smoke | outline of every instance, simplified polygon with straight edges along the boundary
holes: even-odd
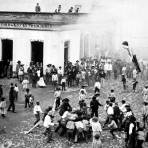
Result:
[[[135,53],[139,54],[140,59],[141,58],[145,58],[147,54],[146,53],[146,48],[148,48],[148,30],[146,26],[148,26],[148,19],[146,16],[148,9],[147,10],[148,5],[148,1],[144,0],[139,1],[137,0],[93,0],[92,4],[92,8],[89,15],[86,17],[80,19],[78,22],[82,24],[81,29],[84,33],[85,32],[92,34],[91,37],[93,36],[95,37],[90,40],[95,40],[97,48],[95,49],[91,48],[92,52],[93,50],[98,50],[98,51],[93,52],[93,54],[96,52],[97,54],[99,53],[108,55],[108,56],[112,54],[117,55],[117,53],[123,58],[128,57],[126,51],[122,49],[121,44],[126,39],[129,43],[131,48],[133,48]],[[141,50],[139,49],[143,49],[141,53]]]

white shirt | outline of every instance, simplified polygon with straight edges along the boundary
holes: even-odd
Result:
[[[124,113],[127,111],[125,105],[126,107],[126,104],[122,104],[122,107],[121,105],[120,110]]]
[[[58,74],[63,75],[63,70],[62,69],[58,69]]]
[[[112,64],[108,64],[108,70],[111,71],[112,71]]]
[[[27,88],[28,88],[29,81],[26,79],[24,79],[22,83],[24,89]]]
[[[63,83],[66,83],[66,79],[63,78],[61,81],[61,85]]]
[[[132,133],[133,127],[134,129],[134,124],[132,122],[129,127],[129,135],[133,134]]]
[[[92,127],[92,131],[95,132],[101,132],[102,131],[101,124],[98,122],[92,122],[92,119],[90,119],[90,124]]]
[[[19,92],[18,86],[17,88],[15,85],[14,90],[17,92]]]
[[[54,96],[55,98],[60,97],[61,97],[61,91],[55,91]]]
[[[55,76],[53,73],[52,77],[52,81],[58,81],[58,77],[56,73]]]
[[[113,115],[114,114],[113,107],[109,106],[107,110],[107,114],[109,115]]]
[[[126,112],[125,117],[127,117],[132,116],[132,112],[130,111],[128,112]]]
[[[105,63],[104,68],[105,71],[108,71],[108,63]]]
[[[95,87],[97,87],[99,90],[101,87],[101,86],[100,82],[95,82],[94,88]]]
[[[49,126],[54,126],[54,123],[51,122],[51,117],[48,115],[46,115],[44,121],[43,126],[47,128],[49,128]]]
[[[133,71],[133,78],[136,78],[137,76],[137,72],[135,68]]]
[[[40,105],[35,105],[34,108],[33,113],[35,114],[39,114],[37,112],[43,113],[41,109]]]
[[[79,122],[75,122],[75,125],[77,129],[80,128],[84,128],[82,121],[77,121]]]

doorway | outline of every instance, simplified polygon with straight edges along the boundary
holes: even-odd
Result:
[[[0,69],[1,69],[0,73],[0,77],[4,77],[7,76],[8,78],[12,77],[12,66],[10,62],[11,61],[13,60],[13,40],[7,39],[3,39],[1,40],[2,44],[2,61],[0,63]]]
[[[32,41],[31,44],[31,61],[34,63],[38,63],[43,64],[43,42],[37,41]]]
[[[3,39],[2,42],[2,61],[12,61],[13,57],[13,41],[8,39]]]

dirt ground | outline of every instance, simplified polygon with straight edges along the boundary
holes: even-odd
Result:
[[[8,101],[8,95],[9,87],[11,82],[19,84],[19,97],[16,103],[16,113],[8,112],[7,116],[4,120],[0,116],[0,128],[5,127],[5,133],[0,133],[0,144],[1,144],[7,141],[11,143],[11,148],[91,148],[91,139],[88,143],[82,142],[74,144],[73,143],[69,145],[64,137],[60,137],[56,134],[54,134],[54,141],[48,145],[46,142],[46,137],[42,134],[44,130],[44,127],[37,128],[31,133],[27,135],[23,132],[30,129],[33,125],[35,119],[32,111],[24,109],[24,92],[22,91],[22,87],[17,80],[13,79],[0,79],[0,84],[4,85],[3,86],[4,94]],[[128,82],[129,88],[128,86],[128,91],[124,92],[122,87],[122,83],[118,80],[105,81],[105,82],[101,90],[100,103],[104,105],[106,101],[109,92],[112,87],[114,89],[117,96],[117,100],[120,106],[121,101],[125,96],[126,99],[131,105],[133,111],[136,116],[137,120],[141,121],[142,94],[141,96],[142,87],[144,83],[143,81],[140,81],[138,85],[137,92],[133,94],[132,90],[131,81]],[[35,96],[35,101],[39,100],[43,110],[50,105],[53,105],[54,100],[52,87],[50,86],[44,88],[40,88],[32,89],[31,87],[31,93]],[[124,139],[122,133],[116,133],[122,138],[118,138],[113,140],[108,130],[102,132],[101,140],[103,144],[103,148],[122,148],[124,145]],[[79,88],[70,88],[62,94],[62,98],[68,97],[70,99],[70,103],[73,107],[77,108],[78,104],[78,96]],[[104,121],[106,117],[106,114],[103,107],[100,107],[99,112],[99,116],[100,122]],[[88,96],[91,97],[93,94],[93,87],[87,87]],[[55,118],[55,123],[59,116],[58,117],[58,112]],[[89,104],[90,98],[85,101]],[[145,143],[145,148],[148,147],[148,143]],[[2,148],[2,145],[0,145],[0,148]]]

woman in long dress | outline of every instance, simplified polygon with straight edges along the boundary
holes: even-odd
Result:
[[[46,85],[43,78],[44,77],[40,77],[39,81],[37,83],[39,87],[46,87]]]

